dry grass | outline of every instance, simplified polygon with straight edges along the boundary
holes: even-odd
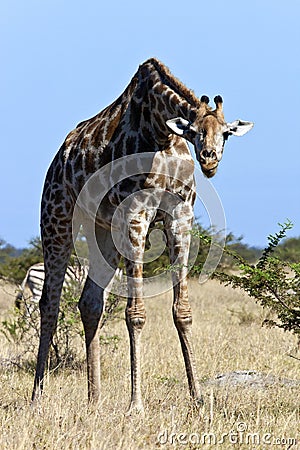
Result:
[[[1,394],[0,401],[1,449],[155,449],[217,448],[230,449],[298,448],[289,438],[299,439],[299,389],[278,384],[261,389],[237,387],[218,387],[204,382],[219,373],[248,369],[269,373],[279,377],[294,379],[299,378],[299,361],[287,356],[292,352],[296,355],[296,341],[293,336],[276,329],[261,328],[264,311],[243,294],[221,286],[216,282],[210,281],[201,287],[196,281],[190,281],[190,294],[194,320],[194,340],[199,374],[203,383],[204,407],[199,411],[193,410],[190,404],[182,357],[176,332],[172,322],[170,293],[146,301],[147,321],[143,334],[142,378],[145,407],[145,417],[125,418],[124,413],[129,403],[130,382],[128,338],[124,322],[110,323],[106,332],[110,334],[118,334],[121,338],[117,348],[108,345],[102,347],[102,404],[97,412],[87,408],[86,380],[84,371],[58,371],[47,378],[43,400],[37,407],[31,408],[29,402],[33,380],[33,375],[12,367],[0,367]],[[1,359],[11,357],[20,351],[1,338]],[[4,314],[0,298],[0,314]]]

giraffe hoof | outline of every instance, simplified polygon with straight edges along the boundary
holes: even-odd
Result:
[[[204,405],[204,401],[203,396],[199,396],[199,397],[194,399],[193,402],[194,407],[197,409],[199,409],[203,407]]]
[[[125,412],[125,417],[131,417],[138,416],[143,417],[145,414],[143,405],[131,403],[126,413]]]

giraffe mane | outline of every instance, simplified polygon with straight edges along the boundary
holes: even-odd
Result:
[[[199,98],[195,95],[194,91],[188,88],[176,77],[172,74],[168,67],[155,57],[151,57],[139,66],[138,72],[134,75],[129,84],[125,89],[123,93],[113,102],[104,109],[92,117],[88,119],[84,120],[77,124],[76,129],[80,128],[89,123],[103,114],[106,110],[111,109],[114,105],[118,105],[124,101],[127,98],[132,96],[137,82],[137,75],[140,70],[145,67],[151,65],[155,68],[162,78],[162,82],[171,88],[175,92],[180,96],[184,98],[190,105],[196,108],[200,108],[201,102]],[[206,110],[208,114],[212,112],[212,108],[206,104]]]
[[[180,80],[173,75],[167,66],[162,63],[162,62],[155,58],[150,58],[143,63],[142,66],[152,64],[155,68],[162,76],[162,81],[178,94],[181,96],[193,106],[199,109],[200,105],[200,100],[191,89],[187,88]]]

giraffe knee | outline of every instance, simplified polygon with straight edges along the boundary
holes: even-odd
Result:
[[[135,317],[137,318],[131,318],[130,320],[130,324],[135,328],[142,329],[144,325],[146,320],[145,321],[145,316],[144,318],[140,317]]]
[[[144,326],[146,321],[146,314],[144,310],[142,311],[131,311],[130,309],[126,309],[126,319],[127,327],[141,330]]]
[[[180,330],[185,330],[191,326],[192,324],[192,315],[190,310],[185,311],[174,307],[173,312],[173,317],[174,323],[177,329]]]

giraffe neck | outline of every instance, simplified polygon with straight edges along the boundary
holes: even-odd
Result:
[[[67,183],[72,191],[79,192],[89,176],[103,166],[121,157],[136,153],[153,152],[169,147],[170,141],[170,131],[166,124],[167,120],[180,116],[192,123],[199,116],[200,102],[198,98],[178,80],[174,77],[164,65],[155,59],[150,59],[141,65],[124,92],[110,105],[93,117],[80,123],[75,129],[68,134],[47,175],[47,179],[51,179],[56,164],[63,168],[64,176]]]
[[[172,118],[180,116],[190,122],[194,122],[200,105],[200,101],[197,97],[169,72],[167,68],[157,60],[152,58],[140,66],[138,71],[132,81],[137,78],[138,82],[134,91],[130,104],[130,109],[131,125],[141,130],[142,134],[152,137],[155,142],[162,144],[167,141],[170,134],[170,131],[165,122]]]

